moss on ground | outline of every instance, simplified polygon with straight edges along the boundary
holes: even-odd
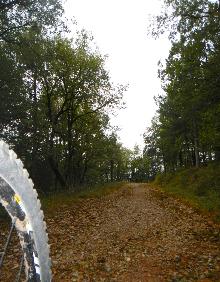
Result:
[[[220,164],[211,164],[206,167],[181,170],[171,174],[161,174],[157,176],[153,184],[160,187],[164,191],[175,196],[180,197],[199,209],[214,215],[216,220],[220,221]]]

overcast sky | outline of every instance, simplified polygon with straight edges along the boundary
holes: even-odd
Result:
[[[155,40],[147,37],[148,14],[158,14],[161,8],[161,0],[67,0],[65,6],[66,14],[68,18],[74,17],[78,24],[78,28],[84,28],[91,32],[102,55],[107,54],[108,58],[106,62],[106,66],[114,83],[129,84],[129,90],[123,95],[127,108],[120,111],[116,117],[112,119],[112,124],[121,128],[119,134],[122,144],[129,148],[133,148],[135,144],[143,146],[143,134],[147,126],[150,126],[151,120],[155,113],[156,108],[153,97],[161,92],[159,79],[157,77],[157,64],[160,59],[163,59],[168,56],[169,46],[168,40],[164,39]]]

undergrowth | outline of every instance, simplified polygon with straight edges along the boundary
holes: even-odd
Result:
[[[220,164],[211,164],[206,167],[199,168],[195,168],[180,170],[174,173],[164,174],[157,175],[154,184],[162,188],[162,189],[170,194],[175,195],[184,199],[191,203],[195,207],[206,212],[212,213],[219,222],[220,220]]]
[[[124,182],[113,182],[115,183],[110,183],[89,187],[83,187],[80,191],[74,192],[76,191],[67,190],[69,191],[56,192],[41,198],[41,202],[42,204],[43,210],[49,211],[54,210],[60,206],[63,205],[70,205],[75,202],[77,202],[83,199],[92,198],[96,198],[104,196],[113,192],[121,188],[124,184]]]

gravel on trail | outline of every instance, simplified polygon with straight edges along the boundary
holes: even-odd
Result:
[[[56,209],[56,214],[48,214],[46,217],[51,247],[51,253],[53,265],[53,281],[72,282],[106,281],[131,282],[196,281],[202,282],[215,281],[220,281],[220,229],[218,225],[213,223],[208,217],[199,213],[194,209],[181,201],[145,184],[128,184],[112,194],[97,198],[83,199],[70,205],[62,205]]]

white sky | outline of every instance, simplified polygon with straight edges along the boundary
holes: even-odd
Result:
[[[147,38],[148,14],[158,14],[161,8],[161,0],[67,0],[65,6],[66,14],[68,18],[74,17],[78,24],[78,28],[84,28],[88,31],[91,32],[102,55],[108,54],[108,58],[106,62],[106,66],[114,83],[129,84],[129,90],[123,95],[127,108],[120,111],[116,117],[112,119],[112,124],[121,128],[119,134],[122,144],[129,148],[133,148],[135,144],[143,146],[143,134],[147,126],[150,126],[151,120],[155,113],[156,108],[153,97],[161,91],[160,86],[160,81],[157,77],[157,64],[159,60],[167,57],[169,48],[168,40],[164,39],[155,40]]]

